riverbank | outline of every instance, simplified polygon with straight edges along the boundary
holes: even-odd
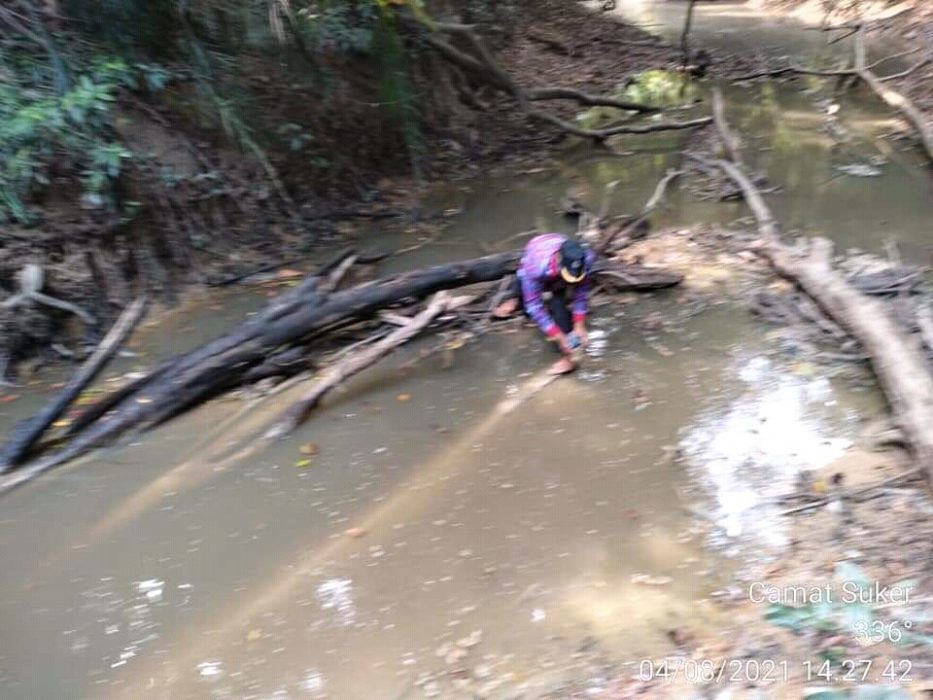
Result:
[[[115,134],[126,147],[119,201],[131,201],[131,216],[122,204],[112,212],[104,199],[84,197],[74,173],[60,168],[32,203],[41,225],[4,227],[0,257],[0,284],[12,294],[24,262],[44,268],[47,292],[81,306],[98,319],[99,327],[87,332],[64,315],[29,302],[0,319],[0,343],[14,365],[60,342],[83,355],[81,336],[99,334],[134,294],[147,292],[170,304],[188,287],[235,277],[273,263],[287,264],[316,257],[317,252],[374,226],[391,233],[420,228],[427,236],[443,223],[443,213],[419,204],[432,183],[470,178],[491,168],[513,167],[524,159],[539,166],[561,140],[559,129],[530,120],[508,95],[477,85],[443,89],[419,106],[421,153],[413,173],[404,142],[389,134],[392,121],[377,105],[364,110],[372,81],[364,81],[341,97],[356,113],[362,109],[370,116],[332,115],[326,118],[344,122],[317,135],[297,132],[284,142],[274,134],[276,124],[320,120],[336,107],[322,103],[317,115],[314,100],[286,98],[287,86],[273,75],[250,77],[242,87],[278,97],[261,116],[263,141],[241,150],[205,125],[186,81],[153,95],[123,90],[115,93]],[[553,1],[532,4],[505,26],[507,35],[492,35],[503,68],[525,87],[553,85],[598,93],[611,93],[626,76],[675,63],[673,50],[654,43],[649,34],[577,6]],[[575,110],[570,101],[551,104],[556,115],[573,120]],[[27,329],[19,318],[42,318]],[[433,57],[419,53],[418,60],[433,66]],[[384,117],[384,129],[369,123]]]
[[[748,312],[756,293],[793,299],[793,289],[760,261],[747,207],[724,182],[694,169],[671,186],[648,237],[623,250],[624,259],[683,271],[683,286],[647,296],[597,294],[593,301],[591,356],[577,375],[555,382],[518,410],[502,415],[530,375],[553,359],[533,331],[514,320],[464,348],[456,335],[435,355],[433,342],[401,351],[335,393],[290,439],[256,445],[256,430],[306,390],[305,384],[266,394],[260,385],[227,395],[5,497],[0,544],[11,565],[0,572],[0,678],[10,697],[97,696],[387,698],[700,698],[726,694],[795,699],[821,686],[845,693],[857,685],[902,685],[919,697],[929,676],[930,503],[921,485],[901,475],[906,462],[877,418],[886,415],[879,391],[856,346],[829,356],[785,323],[766,324]],[[887,148],[892,114],[869,97],[838,101],[829,83],[767,81],[723,86],[729,118],[785,232],[833,236],[841,252],[856,247],[922,264],[928,242],[929,182],[914,153]],[[381,275],[519,246],[531,229],[574,230],[574,222],[562,216],[569,193],[593,211],[635,215],[666,171],[685,167],[683,149],[715,154],[712,132],[623,137],[606,148],[554,148],[562,139],[516,120],[504,166],[435,193],[422,207],[438,228],[391,232],[384,219],[346,219],[339,239],[409,251],[360,272]],[[166,357],[218,337],[296,281],[295,269],[257,284],[210,291],[199,305],[151,319],[113,371],[131,381]],[[409,212],[410,186],[402,179],[381,183],[384,201]],[[864,579],[877,607],[853,606],[840,595]],[[0,418],[8,424],[32,412],[4,396]],[[757,23],[728,26],[749,43],[766,44]],[[856,274],[870,261],[850,254],[844,270]],[[558,82],[541,64],[534,86]],[[484,92],[483,98],[509,113],[509,100]],[[568,77],[580,61],[557,52]],[[789,42],[813,33],[794,27],[781,36]],[[75,409],[86,410],[101,395],[90,391]],[[841,147],[833,137],[843,126],[850,136]]]

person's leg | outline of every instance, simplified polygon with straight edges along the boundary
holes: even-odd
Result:
[[[565,293],[559,291],[553,293],[547,303],[551,316],[563,333],[567,334],[573,331],[573,326],[572,313]]]

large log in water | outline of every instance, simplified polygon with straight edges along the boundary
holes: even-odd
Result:
[[[825,239],[812,239],[809,253],[806,257],[789,255],[781,248],[770,248],[766,251],[773,266],[784,276],[794,281],[832,318],[852,333],[869,355],[872,368],[881,385],[896,421],[902,430],[917,463],[926,473],[929,483],[933,485],[933,378],[927,368],[926,358],[916,343],[904,334],[879,301],[867,297],[851,287],[831,266],[832,243]]]
[[[78,420],[65,445],[59,452],[15,472],[0,483],[1,494],[48,470],[118,437],[127,431],[155,425],[212,397],[251,381],[271,356],[302,349],[310,353],[316,340],[329,331],[370,317],[380,310],[403,301],[421,299],[439,291],[498,279],[514,271],[521,256],[520,249],[465,261],[433,266],[392,276],[336,292],[328,292],[326,278],[322,273],[309,277],[297,287],[230,332],[192,351],[163,361],[148,374],[94,407],[89,418]],[[658,269],[616,265],[602,260],[596,275],[605,275],[608,286],[618,289],[659,289],[677,284],[684,278],[680,274]],[[348,252],[330,266],[336,266],[349,256]]]

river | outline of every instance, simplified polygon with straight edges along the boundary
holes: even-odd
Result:
[[[709,602],[746,556],[763,556],[786,540],[770,501],[792,488],[799,473],[837,459],[858,434],[861,417],[879,412],[882,402],[868,381],[859,386],[780,352],[775,337],[736,300],[713,301],[701,313],[676,290],[595,309],[594,345],[584,372],[551,385],[513,412],[506,403],[549,358],[532,332],[493,334],[442,359],[413,363],[418,344],[352,381],[290,439],[258,450],[248,441],[255,428],[284,407],[295,394],[219,399],[161,428],[90,456],[4,498],[0,522],[0,677],[4,698],[113,697],[311,697],[374,700],[514,691],[545,692],[572,678],[587,678],[596,697],[609,681],[592,662],[594,648],[636,672],[638,660],[670,649],[670,629],[707,631],[723,625],[722,613]],[[786,229],[831,236],[840,246],[877,250],[893,239],[907,259],[924,259],[933,205],[919,159],[878,138],[895,124],[889,112],[863,94],[835,101],[821,80],[726,86],[730,115],[754,164],[782,189],[769,198]],[[614,145],[626,158],[574,147],[555,169],[504,174],[437,191],[438,207],[461,209],[437,241],[382,265],[383,272],[471,255],[533,225],[567,230],[554,205],[570,183],[595,202],[609,181],[621,181],[613,211],[635,211],[678,156],[682,135],[626,139]],[[264,293],[246,289],[204,296],[138,333],[131,346],[147,354],[121,359],[112,374],[137,370],[157,357],[206,340],[263,303]],[[824,37],[783,20],[761,21],[734,3],[699,5],[694,43],[728,51],[828,55]],[[748,215],[742,204],[701,201],[678,189],[656,222],[667,227],[736,220]],[[684,7],[679,3],[622,2],[619,12],[668,36],[676,34]],[[0,407],[3,427],[33,410],[50,392],[47,383]],[[843,149],[826,132],[832,104],[849,136]],[[857,163],[879,168],[878,177],[852,177],[837,168]],[[305,465],[301,447],[309,443],[318,451]],[[646,320],[659,317],[661,328],[645,332]]]

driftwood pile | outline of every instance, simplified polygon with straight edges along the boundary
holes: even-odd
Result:
[[[301,422],[331,387],[387,354],[434,324],[475,322],[476,315],[488,314],[488,297],[498,285],[486,285],[475,292],[475,305],[463,299],[437,295],[426,309],[410,319],[398,313],[439,291],[496,282],[515,271],[522,251],[517,250],[402,273],[344,289],[338,287],[346,272],[359,259],[352,250],[345,250],[297,286],[228,333],[192,351],[165,360],[143,376],[91,406],[74,421],[59,441],[61,449],[14,472],[0,483],[0,493],[130,431],[153,427],[219,394],[269,378],[282,379],[314,368],[314,361],[333,338],[349,329],[371,331],[371,320],[382,311],[399,328],[387,334],[379,329],[337,364],[320,369],[320,380],[269,435],[282,436]],[[107,353],[101,351],[41,416],[19,425],[0,454],[0,473],[9,471],[39,451],[36,446],[48,427],[70,404],[102,367],[101,357],[115,350],[127,326],[141,314],[141,302],[133,306],[108,336]],[[599,260],[594,269],[602,288],[621,291],[658,289],[678,284],[684,278],[677,272]]]

